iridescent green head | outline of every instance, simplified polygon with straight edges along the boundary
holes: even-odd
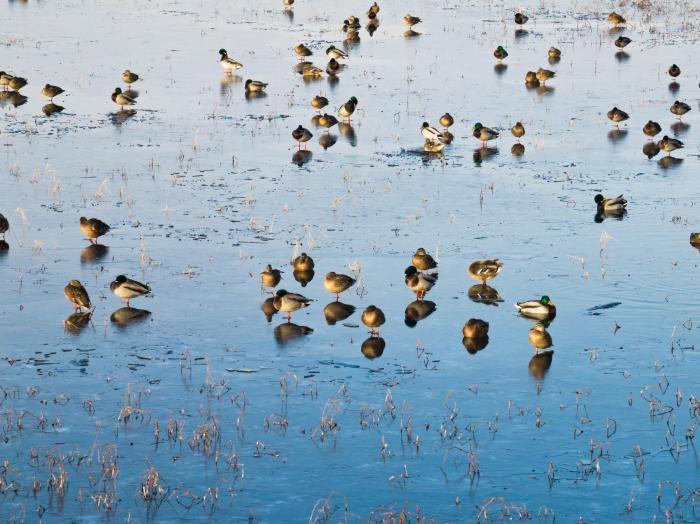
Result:
[[[552,303],[550,299],[546,294],[544,297],[543,295],[539,303],[545,306],[553,304]]]

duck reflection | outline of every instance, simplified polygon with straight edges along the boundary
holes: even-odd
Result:
[[[645,143],[642,149],[643,154],[649,159],[651,159],[655,156],[660,152],[660,146],[655,142],[652,141]]]
[[[270,297],[263,302],[260,307],[261,311],[262,311],[266,318],[268,323],[271,323],[272,317],[278,313],[278,310],[274,306],[274,297]]]
[[[137,111],[133,109],[127,109],[109,114],[109,118],[114,125],[120,125],[124,123],[137,114]]]
[[[498,63],[494,65],[494,71],[497,76],[502,76],[507,71],[508,67],[508,65],[504,63]]]
[[[629,60],[630,56],[629,54],[624,51],[619,51],[614,54],[615,58],[618,62],[623,63]]]
[[[524,155],[525,153],[525,146],[521,143],[514,143],[511,149],[511,153],[513,156],[520,157]]]
[[[683,163],[683,159],[674,157],[669,155],[663,157],[658,160],[658,165],[662,168],[667,169],[677,167]]]
[[[319,113],[320,114],[315,114],[311,119],[311,124],[317,128],[321,127],[320,124],[320,120],[322,115]]]
[[[229,96],[232,90],[232,86],[235,84],[239,84],[243,81],[242,77],[238,75],[228,74],[224,74],[220,81],[220,93],[221,97],[225,97]]]
[[[680,85],[677,81],[673,81],[667,85],[670,93],[675,94],[680,90]]]
[[[68,332],[74,334],[78,334],[89,324],[92,315],[92,311],[88,311],[86,312],[77,312],[70,315],[64,320],[64,329]]]
[[[561,57],[559,56],[549,56],[548,59],[548,61],[550,65],[554,65],[558,64],[561,60]]]
[[[550,86],[544,85],[540,85],[535,88],[538,95],[543,96],[549,95],[554,93],[555,89],[555,88]]]
[[[454,140],[454,135],[450,132],[448,130],[444,130],[441,134],[442,134],[442,143],[446,145],[451,145]]]
[[[1,241],[0,239],[0,256],[2,256],[6,255],[9,251],[10,247],[6,240],[2,239]]]
[[[251,91],[247,90],[244,92],[244,96],[247,101],[250,101],[258,99],[262,99],[267,97],[267,93],[264,91]]]
[[[302,287],[304,287],[313,280],[315,273],[313,269],[307,270],[296,270],[296,268],[293,272],[293,276],[296,281],[300,283]]]
[[[423,34],[412,29],[407,29],[402,35],[406,38],[415,38]]]
[[[379,25],[379,20],[377,19],[373,19],[375,20],[370,20],[366,26],[366,30],[368,33],[371,38],[377,29],[378,29]]]
[[[294,10],[289,8],[287,8],[283,10],[283,14],[288,18],[289,22],[293,22],[294,18]]]
[[[531,374],[535,379],[542,380],[547,372],[551,367],[554,351],[544,351],[544,352],[535,354],[529,361],[528,368]]]
[[[483,349],[488,345],[489,337],[488,338],[489,327],[489,323],[480,319],[472,318],[467,321],[463,327],[463,344],[464,346],[470,354],[474,354]]]
[[[696,232],[690,234],[689,243],[694,247],[698,249],[700,249],[700,233]]]
[[[42,111],[45,115],[49,117],[53,115],[54,114],[62,112],[64,109],[64,107],[56,104],[54,103],[48,103],[42,107]]]
[[[473,159],[474,163],[479,164],[486,160],[487,160],[498,155],[498,147],[481,147],[474,150]]]
[[[338,322],[345,320],[351,316],[356,311],[356,307],[352,305],[334,301],[325,306],[323,311],[328,325],[334,325]]]
[[[601,223],[605,221],[603,220],[609,219],[616,220],[620,221],[624,219],[627,214],[626,209],[615,211],[598,211],[594,216],[594,221],[597,223]]]
[[[690,125],[683,121],[679,121],[674,122],[670,127],[675,136],[682,136],[686,134],[690,128]]]
[[[274,337],[278,344],[285,345],[307,335],[313,333],[313,329],[309,327],[289,322],[285,322],[280,324],[274,328]]]
[[[376,336],[371,336],[364,341],[363,342],[361,348],[361,352],[367,359],[372,360],[380,357],[383,355],[386,345],[385,341],[382,337]]]
[[[328,133],[323,133],[319,138],[319,145],[325,150],[326,150],[336,144],[338,137],[335,135]]]
[[[327,81],[331,90],[335,89],[335,87],[339,84],[340,80],[339,76],[335,75],[328,75],[327,77]]]
[[[82,250],[80,256],[80,262],[84,264],[89,263],[99,262],[108,255],[109,251],[109,247],[105,245],[97,244],[91,244]]]
[[[300,167],[307,163],[311,160],[313,155],[311,150],[299,150],[294,153],[292,157],[292,162]]]
[[[490,337],[486,336],[481,338],[471,338],[465,337],[461,340],[464,346],[468,353],[473,355],[484,349],[488,345]]]
[[[131,324],[139,323],[144,321],[151,315],[151,311],[125,306],[114,311],[110,317],[111,322],[121,327],[125,327]]]
[[[436,303],[429,300],[417,300],[409,303],[405,310],[405,325],[412,328],[416,326],[419,321],[423,320],[433,314],[436,309]]]
[[[527,30],[523,29],[516,29],[514,33],[514,36],[516,40],[521,39],[527,37],[529,33]]]
[[[25,104],[28,100],[28,97],[24,96],[18,91],[10,91],[9,101],[14,107],[18,107]]]
[[[607,135],[607,138],[611,143],[616,144],[620,142],[625,139],[628,134],[628,129],[623,129],[616,128],[609,131]]]
[[[338,122],[338,129],[340,133],[350,144],[354,148],[357,144],[357,138],[354,127],[350,124],[345,122]]]
[[[498,291],[494,288],[485,284],[477,284],[472,286],[468,290],[468,296],[473,302],[496,306],[503,301]]]

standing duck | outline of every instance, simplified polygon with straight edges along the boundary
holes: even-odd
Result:
[[[621,15],[613,11],[608,15],[607,19],[612,25],[614,27],[625,24],[626,22],[625,18]]]
[[[318,112],[329,104],[328,98],[318,95],[311,99],[311,106],[318,111]]]
[[[135,99],[127,95],[122,92],[121,88],[117,87],[111,96],[112,101],[116,104],[120,106],[120,110],[124,112],[124,106],[129,106],[134,105],[137,103]]]
[[[339,108],[338,113],[342,120],[347,118],[349,124],[350,123],[351,117],[355,110],[358,103],[357,98],[353,96],[344,104]]]
[[[273,299],[273,306],[279,311],[287,313],[286,319],[291,322],[291,313],[298,310],[309,306],[313,300],[305,297],[302,295],[294,293],[290,293],[283,289],[278,291]]]
[[[370,328],[369,335],[379,335],[380,331],[379,330],[380,326],[384,324],[386,320],[382,310],[373,305],[369,305],[362,313],[361,318],[363,324]]]
[[[127,85],[130,88],[132,84],[139,80],[139,75],[130,71],[131,70],[127,69],[122,73],[122,79]]]
[[[486,147],[487,142],[494,139],[499,137],[499,132],[484,126],[478,121],[473,128],[473,136],[479,140],[480,140],[482,147]]]
[[[339,73],[341,69],[341,64],[335,59],[333,58],[332,57],[327,65],[326,70],[327,74],[332,75],[330,76],[335,76]]]
[[[334,126],[338,124],[338,119],[331,115],[324,113],[318,120],[318,124],[328,130]]]
[[[73,304],[74,310],[82,310],[82,308],[89,310],[92,308],[91,302],[88,294],[86,290],[79,280],[70,280],[64,289],[64,294],[68,300]]]
[[[408,288],[415,293],[418,300],[422,300],[427,292],[429,292],[438,280],[438,273],[429,273],[419,272],[415,266],[409,266],[405,271],[405,282]]]
[[[93,218],[88,219],[85,217],[80,217],[79,222],[81,231],[92,244],[96,244],[99,237],[107,234],[110,230],[110,226],[99,219]]]
[[[9,87],[14,90],[18,91],[22,88],[27,85],[28,81],[24,78],[15,76],[12,76],[9,81]]]
[[[244,66],[239,62],[229,57],[226,50],[222,48],[219,50],[221,67],[224,69],[227,74],[232,74],[232,71],[237,70],[242,68]]]
[[[412,257],[412,265],[418,269],[418,270],[425,271],[439,267],[438,264],[430,254],[428,254],[424,248],[420,247]]]
[[[507,51],[501,46],[499,45],[495,50],[493,54],[494,54],[494,56],[499,62],[506,58],[508,55]]]
[[[502,269],[503,264],[497,259],[493,259],[491,260],[477,260],[469,265],[467,271],[468,275],[475,280],[480,281],[484,286],[490,280],[496,277]]]
[[[339,301],[339,294],[345,291],[351,287],[356,283],[355,279],[347,275],[342,274],[338,274],[334,272],[328,272],[324,279],[323,286],[325,290],[336,295],[336,301]]]
[[[651,139],[662,131],[662,129],[659,123],[650,120],[643,126],[643,133]]]
[[[446,113],[440,117],[439,121],[440,125],[442,125],[445,130],[448,130],[454,123],[454,118],[448,113]]]
[[[2,235],[3,240],[5,240],[5,236],[10,227],[10,225],[8,220],[1,212],[0,214],[0,235]]]
[[[110,285],[111,291],[118,297],[124,299],[127,307],[129,307],[130,300],[137,297],[151,293],[151,288],[147,285],[134,280],[130,279],[123,275],[119,275]]]
[[[676,78],[681,74],[681,69],[675,64],[671,64],[673,65],[669,67],[668,73],[671,77],[675,79]]]
[[[526,23],[527,23],[529,19],[530,18],[522,13],[518,12],[514,15],[514,20],[516,25],[518,26],[522,26]]]
[[[309,271],[314,269],[315,264],[312,258],[305,253],[303,253],[292,260],[291,263],[295,271]]]
[[[380,7],[377,3],[376,0],[370,7],[368,11],[368,15],[374,15],[376,16],[380,11]]]
[[[274,295],[274,290],[282,279],[281,270],[277,269],[273,269],[269,263],[264,270],[260,273],[261,283],[263,286],[271,289]]]
[[[424,138],[432,143],[436,143],[442,140],[443,136],[436,128],[430,126],[427,122],[423,122],[421,129],[421,133]]]
[[[614,106],[610,111],[607,112],[607,118],[616,124],[617,128],[619,123],[628,119],[629,119],[629,115],[625,111],[621,110]]]
[[[680,119],[680,118],[691,110],[691,108],[688,104],[679,101],[675,101],[673,105],[671,106],[670,111]]]
[[[557,60],[561,58],[561,52],[558,48],[552,47],[550,47],[548,51],[548,58],[551,60]]]
[[[310,56],[314,53],[307,47],[303,44],[299,44],[294,48],[294,52],[300,57],[300,60],[304,60],[305,58]]]
[[[554,71],[548,70],[540,68],[536,72],[536,79],[545,86],[546,81],[552,79],[557,75]]]
[[[12,80],[12,75],[9,74],[4,71],[0,71],[0,86],[2,86],[3,91],[7,91],[11,78]]]
[[[334,45],[330,45],[326,50],[326,55],[333,59],[337,60],[348,59],[349,55],[344,51],[335,47]]]
[[[660,142],[659,140],[659,147],[664,151],[670,154],[672,152],[678,149],[684,148],[684,143],[677,139],[667,137],[669,136],[664,136]]]
[[[515,304],[520,314],[526,317],[541,320],[551,320],[555,318],[556,314],[556,308],[554,304],[546,294],[538,300],[531,300]]]
[[[42,89],[41,93],[48,98],[52,103],[54,97],[64,93],[64,91],[61,87],[53,85],[47,83]]]
[[[407,26],[412,29],[414,25],[421,23],[421,18],[413,16],[409,14],[408,14],[403,17],[403,23]]]
[[[301,144],[305,142],[305,150],[307,147],[306,143],[314,136],[309,130],[300,125],[297,128],[292,131],[292,136],[298,143],[298,149],[301,149]]]
[[[511,129],[511,133],[516,139],[518,143],[520,139],[525,133],[525,129],[522,123],[520,122],[516,122],[516,123]]]
[[[529,334],[529,341],[535,348],[536,352],[539,352],[541,350],[545,350],[552,346],[552,339],[550,335],[547,331],[543,323],[538,322],[534,327],[530,329]]]

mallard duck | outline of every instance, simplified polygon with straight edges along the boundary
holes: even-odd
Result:
[[[341,118],[341,120],[347,118],[348,122],[349,123],[358,103],[357,97],[352,96],[348,101],[339,108],[338,113]]]
[[[309,271],[314,269],[315,264],[312,258],[305,253],[303,253],[291,261],[291,265],[293,266],[295,271]]]
[[[614,106],[610,111],[607,112],[607,118],[612,121],[617,125],[621,122],[629,119],[629,115],[625,111],[621,110]]]
[[[529,18],[529,17],[519,12],[517,12],[514,16],[514,20],[516,25],[521,26],[528,22]]]
[[[303,60],[305,57],[312,56],[313,54],[312,50],[307,47],[303,44],[299,44],[294,48],[294,52]]]
[[[319,78],[323,76],[323,70],[316,66],[311,63],[304,62],[302,69],[302,75],[307,78]]]
[[[378,335],[380,332],[379,327],[385,323],[386,319],[382,310],[373,305],[369,305],[362,313],[361,318],[363,324],[370,328],[370,335]]]
[[[494,56],[499,62],[506,58],[508,55],[507,51],[501,46],[499,45],[495,50],[493,54],[494,54]]]
[[[337,60],[348,59],[349,55],[344,51],[335,47],[334,45],[330,45],[326,50],[326,55],[333,59]]]
[[[555,71],[548,70],[541,68],[539,68],[536,72],[536,78],[540,83],[545,84],[547,80],[554,78],[556,75]]]
[[[651,138],[660,133],[662,129],[659,123],[650,120],[643,126],[643,133],[647,136]]]
[[[301,144],[309,141],[313,136],[313,134],[309,130],[305,128],[300,124],[297,128],[292,131],[292,136],[298,143],[298,149],[301,149]],[[307,147],[305,143],[305,148]]]
[[[370,14],[377,15],[380,11],[380,6],[378,5],[376,1],[369,7],[368,14]]]
[[[670,110],[673,114],[678,116],[680,120],[680,118],[691,110],[691,108],[688,104],[679,101],[675,101],[673,105],[671,106]]]
[[[690,236],[689,241],[692,246],[700,248],[700,233],[696,232],[694,232],[690,234]]]
[[[419,272],[415,266],[409,266],[405,271],[405,282],[408,288],[415,293],[418,300],[423,300],[426,293],[432,289],[438,279],[438,273],[429,273]]]
[[[463,338],[469,338],[480,339],[488,336],[489,323],[481,319],[471,318],[465,324],[463,328]]]
[[[0,233],[4,241],[5,237],[5,236],[10,227],[10,225],[8,220],[1,212],[0,215]]]
[[[285,7],[286,8],[293,6],[295,0],[283,0],[283,4]]]
[[[473,136],[478,139],[481,143],[484,148],[487,142],[491,140],[499,137],[499,132],[484,126],[478,121],[473,128]]]
[[[272,289],[273,291],[281,281],[283,271],[277,269],[273,269],[269,263],[264,270],[260,274],[261,280],[261,284],[265,287]]]
[[[436,128],[430,126],[427,122],[423,122],[421,129],[421,133],[424,138],[432,143],[436,143],[442,140],[443,136]]]
[[[328,325],[334,325],[338,322],[345,320],[351,316],[355,312],[356,308],[355,306],[349,304],[345,304],[338,301],[334,301],[324,306],[324,315]]]
[[[428,317],[436,310],[436,303],[428,300],[417,300],[410,303],[405,310],[405,316],[404,323],[409,327],[415,327],[418,322]]]
[[[129,106],[134,105],[137,103],[135,99],[123,93],[122,92],[121,88],[117,87],[111,96],[112,101],[116,104],[120,105],[121,111],[124,111],[124,106]]]
[[[475,280],[480,281],[484,286],[490,280],[496,277],[501,271],[503,264],[497,259],[490,260],[478,260],[473,262],[468,266],[467,271],[468,275]]]
[[[348,17],[347,22],[348,20],[348,25],[353,28],[358,29],[361,27],[361,23],[359,18],[356,16],[352,15]]]
[[[381,357],[382,356],[386,346],[385,340],[381,337],[370,336],[362,343],[361,347],[361,351],[364,357],[370,360]]]
[[[529,342],[535,347],[536,351],[543,350],[547,349],[552,346],[552,339],[550,335],[547,331],[544,325],[539,321],[534,327],[530,329],[529,334]]]
[[[666,134],[660,142],[659,140],[659,147],[664,151],[670,153],[678,149],[684,148],[684,143],[678,139],[670,138]]]
[[[323,286],[325,290],[336,295],[336,300],[339,300],[339,294],[347,290],[355,284],[356,280],[350,276],[333,272],[328,272],[324,279]]]
[[[328,99],[322,96],[318,95],[311,99],[311,106],[315,109],[320,112],[320,110],[327,106],[329,103]]]
[[[54,97],[64,93],[64,90],[58,86],[52,85],[47,83],[42,89],[41,93],[52,101]]]
[[[595,203],[597,204],[598,212],[607,213],[621,213],[626,209],[627,201],[625,200],[623,195],[611,198],[606,198],[601,194],[597,194],[594,198]]]
[[[118,297],[124,299],[127,307],[129,307],[130,300],[137,297],[151,293],[151,288],[147,285],[134,280],[130,279],[123,275],[119,275],[110,285],[111,291]]]
[[[619,36],[615,41],[614,43],[616,47],[623,49],[633,41],[628,37],[624,36]]]
[[[548,58],[553,59],[559,59],[561,56],[561,52],[558,48],[552,47],[550,47],[548,51]]]
[[[539,85],[539,81],[537,77],[537,73],[533,71],[528,71],[526,74],[525,79],[525,83],[528,85],[538,86]]]
[[[621,15],[613,11],[608,15],[607,20],[614,26],[625,24],[626,22],[625,18]]]
[[[555,318],[556,314],[556,307],[549,297],[545,295],[539,300],[532,300],[519,303],[516,304],[520,314],[523,316],[535,319],[544,320],[551,320]]]
[[[321,115],[318,122],[320,126],[324,127],[327,129],[329,129],[337,124],[338,124],[338,120],[334,116],[323,113],[325,114]]]
[[[79,280],[70,280],[64,289],[65,296],[74,306],[74,310],[80,310],[83,308],[90,310],[92,306],[89,296],[86,290]]]
[[[22,88],[27,85],[28,81],[25,78],[13,76],[9,79],[9,87],[14,90],[18,91]]]
[[[511,128],[511,132],[514,137],[519,141],[519,140],[525,133],[525,129],[522,123],[520,122],[516,122],[516,124]]]
[[[265,90],[268,84],[257,80],[247,79],[245,82],[245,90],[249,92],[261,92]]]
[[[130,71],[131,70],[127,69],[122,73],[122,80],[129,86],[139,80],[139,75]]]
[[[244,66],[239,62],[229,57],[226,50],[222,48],[219,50],[220,58],[220,63],[222,67],[226,72],[226,73],[231,74],[235,70],[241,69]]]
[[[442,152],[446,146],[446,142],[439,143],[435,143],[427,139],[424,144],[424,151],[428,153],[435,154],[442,153]]]
[[[287,313],[286,319],[291,322],[291,313],[300,309],[308,307],[314,300],[307,298],[302,295],[294,293],[290,293],[283,289],[282,290],[278,290],[273,300],[274,307],[278,310]]]
[[[677,78],[681,73],[681,69],[675,64],[671,64],[673,65],[669,67],[668,74],[673,78]]]
[[[407,26],[411,28],[415,25],[419,24],[422,20],[418,17],[412,16],[408,14],[403,17],[403,23]]]
[[[645,155],[650,159],[657,155],[660,151],[660,146],[652,140],[644,144],[642,151],[644,155]]]
[[[454,124],[454,119],[449,113],[445,113],[440,117],[439,122],[446,130]]]
[[[81,231],[92,244],[96,244],[98,238],[106,234],[110,231],[110,226],[99,219],[94,218],[88,219],[85,217],[80,217],[79,222]]]
[[[2,86],[4,91],[7,91],[9,84],[10,80],[12,79],[12,75],[9,74],[4,71],[0,71],[0,86]]]
[[[419,270],[424,271],[436,268],[438,267],[438,264],[430,254],[428,254],[424,248],[420,247],[416,251],[412,258],[412,265]]]
[[[333,58],[332,57],[327,65],[326,70],[327,74],[334,76],[338,74],[341,69],[341,64],[335,59]]]

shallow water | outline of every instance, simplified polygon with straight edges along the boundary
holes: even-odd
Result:
[[[699,368],[694,310],[699,254],[687,241],[697,229],[698,34],[690,3],[651,9],[626,8],[629,58],[616,58],[602,3],[506,3],[491,8],[475,2],[381,3],[380,26],[371,38],[364,29],[338,82],[302,81],[292,47],[302,41],[313,47],[315,64],[325,64],[323,49],[342,40],[342,17],[365,12],[370,3],[299,1],[291,15],[276,0],[249,7],[220,2],[6,3],[3,68],[29,78],[25,105],[3,107],[0,209],[11,221],[8,252],[0,257],[2,350],[0,513],[4,520],[58,522],[177,520],[354,521],[404,510],[443,522],[504,517],[504,510],[543,521],[650,521],[654,518],[693,521],[700,478],[693,438],[698,410],[694,396]],[[549,329],[555,345],[551,366],[544,376],[530,373],[529,321],[516,315],[512,303],[547,294],[559,312]],[[419,245],[440,258],[440,279],[428,297],[437,310],[412,328],[403,321],[412,297],[402,274]],[[266,319],[258,273],[268,263],[285,270],[281,287],[315,299],[287,325],[279,314]],[[309,99],[320,92],[336,107],[353,95],[360,101],[352,126],[332,129],[338,141],[325,152],[317,142],[324,132],[312,126]],[[466,267],[473,259],[499,256],[505,269],[491,284],[504,300],[492,306],[471,301]],[[359,284],[340,298],[358,311],[334,325],[327,324],[322,309],[334,299],[320,285],[330,270],[359,275]],[[455,116],[455,140],[442,157],[424,157],[419,127],[424,119],[434,124],[446,110]],[[126,319],[108,284],[121,273],[149,283],[155,295],[131,303],[151,314]],[[652,118],[687,144],[671,160],[644,157],[642,125]],[[63,328],[71,309],[61,290],[72,277],[83,281],[97,308],[83,329]],[[384,353],[370,360],[360,350],[368,335],[358,318],[369,303],[385,310]],[[121,115],[109,98],[125,67],[142,75],[135,115]],[[629,213],[621,220],[595,221],[595,193],[627,196]],[[462,326],[471,317],[490,322],[489,345],[472,355],[462,344]],[[82,215],[98,217],[113,226],[101,250],[88,247],[77,225]],[[289,262],[295,250],[309,252],[316,261],[315,278],[303,288],[294,280]],[[39,86],[47,82],[64,87],[63,112],[46,118]],[[527,90],[523,75],[542,66],[558,71],[548,90]],[[290,132],[301,122],[315,133],[301,167]],[[503,131],[485,153],[470,133],[476,121]],[[238,75],[225,78],[217,62],[221,46],[245,65]],[[242,86],[246,77],[270,82],[266,97],[246,100]],[[417,38],[405,39],[400,18],[408,11],[424,19]],[[525,124],[524,155],[514,157],[509,129],[519,119]],[[616,133],[605,115],[614,104],[632,116]],[[527,35],[513,33],[513,9],[528,9]],[[151,466],[158,472],[158,490],[145,502],[142,487]],[[678,98],[693,108],[680,126],[668,108]],[[667,67],[675,61],[682,67],[679,92],[670,92]],[[505,69],[495,67],[492,51],[500,43],[510,52]],[[550,67],[545,52],[552,44],[562,50],[562,61]],[[213,424],[206,439],[201,424]]]

